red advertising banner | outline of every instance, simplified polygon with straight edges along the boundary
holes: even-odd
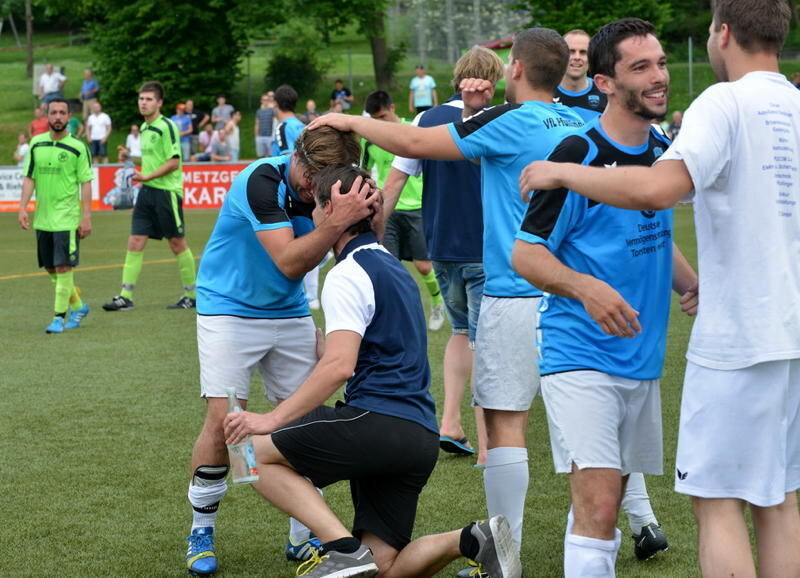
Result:
[[[250,163],[191,163],[183,165],[184,181],[184,190],[183,209],[216,209],[220,208],[232,181]],[[92,188],[93,210],[112,210],[116,207],[127,208],[137,195],[140,185],[131,180],[135,168],[129,164],[110,164],[95,167],[95,177]],[[18,167],[0,167],[0,211],[16,211],[19,205],[22,178]],[[35,201],[29,205],[29,211],[35,207]]]

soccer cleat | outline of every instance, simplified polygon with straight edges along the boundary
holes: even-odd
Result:
[[[668,544],[667,537],[658,525],[654,523],[650,523],[642,527],[639,535],[633,535],[635,556],[640,560],[646,560],[653,557],[659,552],[668,550]]]
[[[90,309],[85,302],[80,309],[74,310],[69,311],[69,318],[65,324],[64,329],[72,329],[79,328],[82,321],[89,313]]]
[[[188,572],[193,575],[202,575],[215,573],[217,569],[217,559],[215,553],[213,531],[213,527],[201,527],[193,529],[191,535],[187,537],[188,547],[186,557],[186,564]]]
[[[488,573],[481,571],[480,566],[475,562],[469,560],[470,567],[463,569],[456,574],[456,578],[491,578]]]
[[[122,311],[131,310],[135,307],[133,301],[127,298],[118,295],[112,298],[111,302],[107,303],[102,306],[104,310],[109,311]]]
[[[309,538],[296,544],[293,543],[289,537],[285,549],[285,553],[287,560],[297,562],[302,562],[306,561],[312,557],[311,551],[321,549],[322,544],[320,540],[312,533]]]
[[[444,304],[439,304],[437,305],[432,305],[431,308],[428,326],[429,330],[434,331],[438,331],[443,326],[445,318],[444,317]]]
[[[504,516],[499,515],[486,520],[476,522],[471,528],[470,533],[478,541],[479,549],[474,561],[478,563],[478,571],[488,574],[492,578],[521,578],[522,568],[519,555],[514,546],[510,526]]]
[[[64,317],[59,316],[55,316],[49,326],[45,330],[47,334],[59,334],[64,332],[64,328],[65,322]]]
[[[191,309],[196,307],[196,300],[184,295],[175,304],[167,306],[167,309]]]
[[[312,550],[310,559],[298,566],[296,576],[307,576],[311,578],[336,578],[355,577],[366,578],[376,576],[378,572],[378,568],[368,547],[361,545],[355,553],[344,553],[332,550],[325,552],[321,555],[319,551]]]

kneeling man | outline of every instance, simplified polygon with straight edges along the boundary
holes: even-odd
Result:
[[[329,273],[321,296],[328,335],[324,353],[314,371],[296,392],[273,411],[265,414],[231,413],[225,418],[226,443],[236,443],[249,434],[260,434],[254,440],[261,476],[254,486],[268,501],[306,524],[324,544],[302,570],[309,576],[431,576],[460,556],[468,557],[494,578],[520,578],[522,565],[514,548],[508,523],[501,515],[463,528],[410,541],[419,494],[436,464],[439,444],[434,402],[430,394],[430,369],[428,364],[426,323],[418,289],[408,271],[378,243],[374,230],[381,216],[377,215],[351,226],[333,246],[338,263]],[[331,195],[368,186],[366,173],[350,166],[338,165],[323,169],[317,176],[315,223],[324,220],[331,211]],[[350,480],[355,512],[351,533],[333,513],[316,490],[341,480]],[[321,405],[346,382],[345,401],[333,407]]]

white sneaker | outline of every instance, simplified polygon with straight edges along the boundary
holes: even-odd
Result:
[[[430,306],[431,308],[428,326],[429,330],[433,331],[437,331],[442,328],[445,320],[444,315],[444,305],[442,304]]]
[[[317,298],[313,300],[309,301],[309,306],[311,310],[319,310],[321,306],[320,302]]]

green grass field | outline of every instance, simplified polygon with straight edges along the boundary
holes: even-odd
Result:
[[[130,212],[107,212],[94,215],[94,234],[83,243],[76,280],[93,311],[81,328],[58,336],[43,333],[52,312],[53,291],[49,279],[36,269],[34,234],[19,230],[14,214],[0,214],[0,299],[3,315],[0,332],[2,398],[0,402],[0,449],[5,505],[0,537],[3,553],[0,570],[2,576],[181,576],[190,511],[186,498],[191,447],[205,413],[199,394],[194,312],[165,310],[180,294],[177,269],[165,243],[151,242],[135,299],[135,311],[107,314],[99,306],[118,291]],[[668,356],[663,382],[665,476],[648,478],[652,501],[670,539],[671,551],[647,563],[636,562],[627,536],[618,563],[619,576],[687,576],[697,574],[694,526],[687,498],[671,492],[678,408],[689,322],[673,307]],[[220,576],[292,576],[295,568],[284,560],[282,551],[287,528],[286,518],[248,488],[231,487],[218,517],[218,550],[221,561]],[[526,576],[558,576],[561,572],[563,527],[568,503],[566,478],[554,475],[542,403],[538,398],[531,413],[529,433],[531,481],[526,510],[523,556]],[[446,531],[485,516],[481,473],[470,459],[443,455],[420,501],[415,535]],[[212,211],[187,212],[188,241],[199,256],[216,217]],[[434,396],[441,402],[441,361],[448,328],[429,336]],[[692,262],[695,254],[690,207],[676,210],[676,237]],[[348,486],[339,484],[326,490],[327,500],[345,521],[351,518]],[[251,409],[266,411],[264,398],[256,388]],[[440,575],[449,576],[465,565],[458,563]],[[628,535],[627,521],[620,519],[620,527]],[[475,439],[471,422],[467,433]]]

